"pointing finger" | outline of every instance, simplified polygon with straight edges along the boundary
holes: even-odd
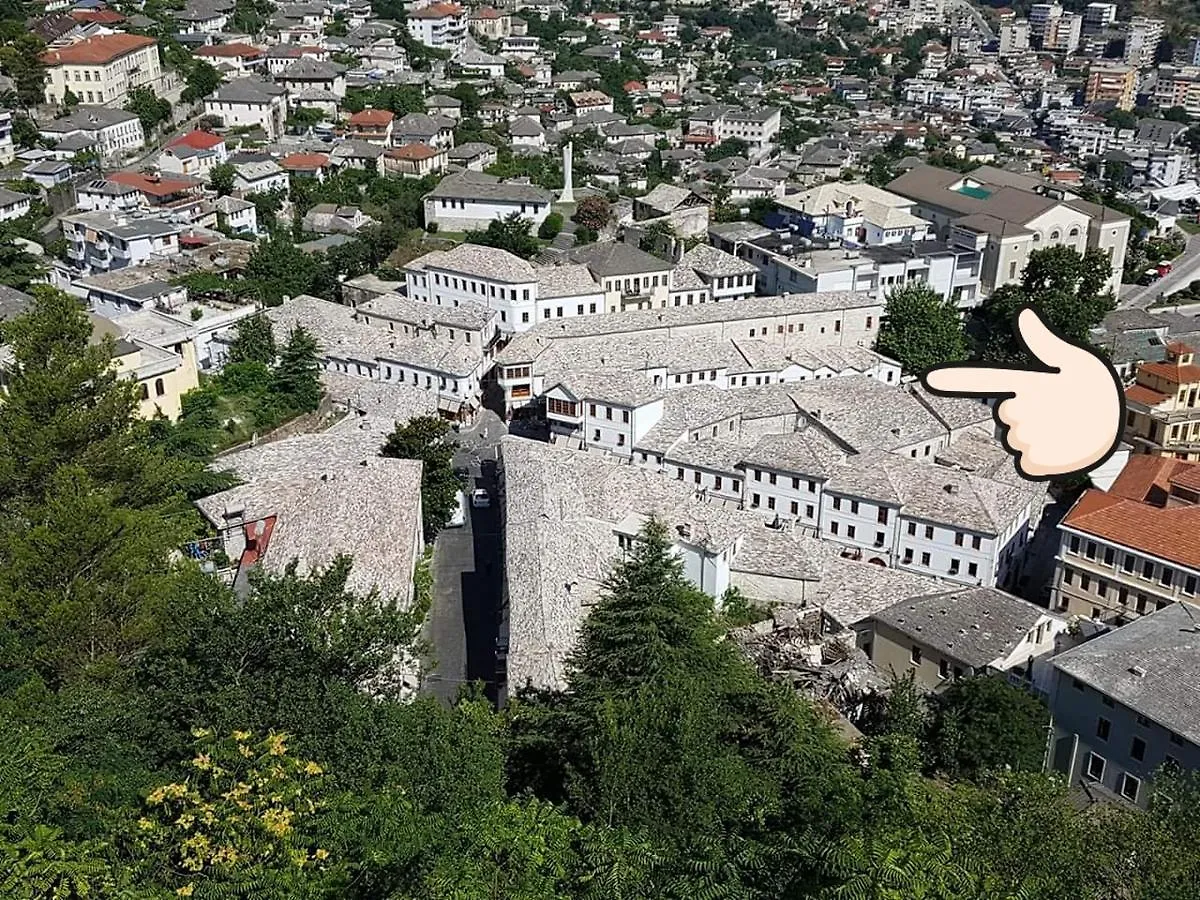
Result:
[[[1021,369],[962,365],[933,368],[923,378],[926,388],[937,393],[966,396],[992,397],[1016,393],[1034,386],[1045,374]]]
[[[1032,307],[1025,307],[1020,311],[1017,321],[1017,332],[1021,340],[1032,355],[1045,365],[1057,368],[1071,351],[1078,351],[1078,347],[1064,340],[1052,331]]]

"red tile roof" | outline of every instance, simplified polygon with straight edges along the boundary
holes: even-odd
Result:
[[[142,193],[150,196],[162,198],[177,193],[193,190],[201,184],[197,179],[175,176],[156,176],[141,172],[122,171],[109,174],[105,178],[115,183],[133,187]]]
[[[329,157],[323,154],[301,153],[292,153],[280,160],[280,166],[285,169],[304,170],[322,168],[328,165]]]
[[[1193,348],[1181,341],[1173,340],[1166,343],[1166,349],[1172,353],[1177,354],[1185,354],[1194,352]]]
[[[80,65],[94,65],[105,64],[141,49],[156,46],[157,42],[152,38],[136,35],[120,33],[89,38],[61,48],[43,53],[40,58],[44,65],[51,66],[67,64]]]
[[[1170,476],[1170,484],[1187,490],[1200,492],[1200,464],[1187,464],[1176,469]]]
[[[1165,500],[1165,496],[1169,491],[1169,484],[1175,473],[1194,465],[1173,458],[1151,455],[1139,454],[1131,456],[1118,477],[1109,489],[1108,494],[1125,499],[1161,505]]]
[[[1127,400],[1151,407],[1156,406],[1169,398],[1169,395],[1155,391],[1148,387],[1138,384],[1126,388],[1125,395]]]
[[[642,91],[646,89],[644,84],[642,82],[634,80],[630,80],[623,85],[623,89],[628,92],[633,92]]]
[[[1139,372],[1146,372],[1164,379],[1169,383],[1176,384],[1184,384],[1200,382],[1200,365],[1180,365],[1169,362],[1145,363],[1140,366]]]
[[[234,42],[229,44],[213,45],[199,48],[195,52],[197,56],[228,58],[255,59],[264,55],[264,50],[243,42]]]
[[[476,19],[491,20],[500,19],[504,14],[492,7],[488,6],[479,9],[473,14]]]
[[[385,126],[394,120],[394,115],[391,111],[368,108],[353,114],[349,117],[348,122],[351,126],[362,126],[366,125],[375,126]]]
[[[437,156],[439,151],[419,141],[386,151],[386,155],[392,158],[416,161],[423,161]]]
[[[224,137],[200,130],[194,130],[171,141],[167,147],[186,146],[198,150],[211,149],[224,143]]]
[[[1200,507],[1190,505],[1162,508],[1117,497],[1092,489],[1083,494],[1063,521],[1065,526],[1123,546],[1130,547],[1187,567],[1200,568]]]
[[[450,17],[462,15],[463,11],[462,7],[454,3],[438,2],[417,10],[408,13],[408,18],[427,19],[434,19]]]
[[[89,10],[75,9],[68,14],[78,22],[111,25],[121,24],[126,21],[125,17],[116,11],[107,9]]]

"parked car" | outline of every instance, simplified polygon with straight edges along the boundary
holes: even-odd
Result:
[[[476,508],[486,508],[490,507],[491,499],[489,494],[486,489],[478,488],[472,492],[472,506]]]

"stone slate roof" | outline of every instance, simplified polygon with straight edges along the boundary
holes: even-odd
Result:
[[[979,587],[912,598],[875,613],[875,620],[910,637],[913,641],[935,649],[974,668],[982,668],[1009,655],[1048,611],[997,589]]]

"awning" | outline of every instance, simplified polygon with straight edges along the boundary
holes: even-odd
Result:
[[[444,412],[456,415],[461,411],[463,405],[461,401],[443,397],[440,397],[438,403],[438,410]]]

